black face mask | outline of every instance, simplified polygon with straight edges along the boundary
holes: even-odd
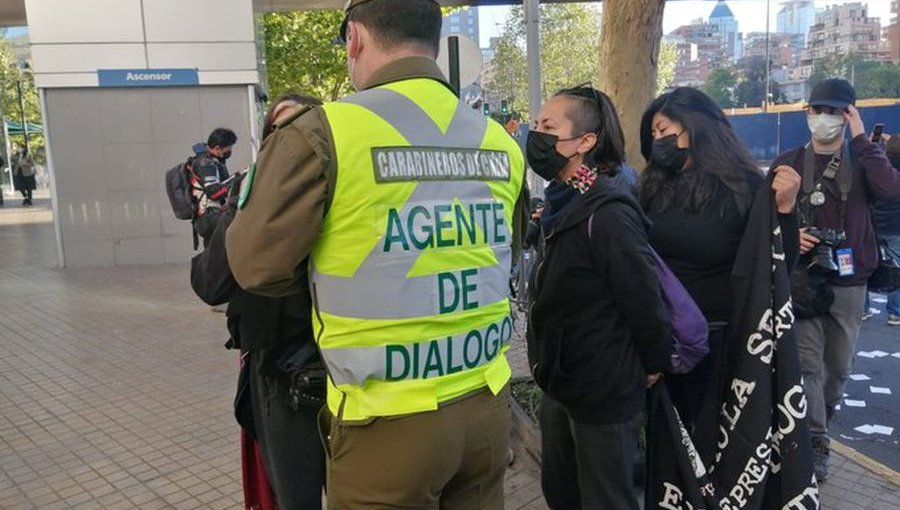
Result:
[[[224,161],[230,158],[232,154],[232,152],[230,151],[225,151],[227,152],[223,152],[220,158],[223,162]]]
[[[567,157],[559,153],[556,149],[556,143],[560,141],[566,141],[576,139],[577,137],[562,139],[555,135],[532,130],[529,132],[526,144],[526,155],[528,163],[535,172],[545,180],[550,181],[556,178],[572,157],[574,157],[577,153]]]
[[[688,157],[689,150],[685,148],[678,148],[677,141],[679,135],[673,134],[654,140],[652,144],[650,159],[650,165],[667,173],[676,173],[683,168]]]

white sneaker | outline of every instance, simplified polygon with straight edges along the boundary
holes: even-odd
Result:
[[[895,326],[900,326],[900,316],[889,314],[886,322],[888,325]]]

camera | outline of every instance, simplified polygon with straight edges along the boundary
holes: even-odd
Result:
[[[835,262],[834,249],[837,245],[846,240],[846,235],[844,231],[835,229],[811,227],[807,231],[807,233],[819,239],[820,243],[816,245],[810,253],[810,261],[807,267],[811,272],[817,272],[821,274],[829,274],[838,272],[839,268]]]

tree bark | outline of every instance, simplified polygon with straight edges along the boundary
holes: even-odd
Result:
[[[618,110],[626,141],[626,153],[629,164],[641,171],[646,164],[640,153],[640,140],[639,136],[640,118],[647,105],[656,96],[657,80],[657,69],[661,38],[663,34],[663,17],[665,0],[604,0],[603,4],[599,68],[600,89],[609,95]]]

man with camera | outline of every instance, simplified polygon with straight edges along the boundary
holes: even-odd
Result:
[[[859,112],[855,107],[856,93],[850,83],[841,79],[827,79],[814,86],[806,109],[811,141],[803,147],[783,153],[773,163],[773,168],[783,164],[792,165],[801,175],[801,190],[798,205],[801,221],[799,268],[793,275],[792,295],[798,320],[796,326],[800,362],[809,412],[815,472],[820,483],[826,480],[829,453],[828,422],[841,398],[845,384],[851,370],[865,302],[867,280],[879,264],[875,235],[869,210],[869,200],[892,201],[900,198],[900,173],[892,167],[881,146],[867,136]]]

